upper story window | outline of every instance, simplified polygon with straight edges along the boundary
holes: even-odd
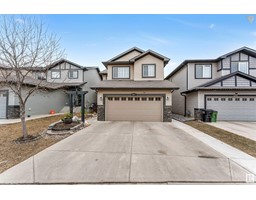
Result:
[[[156,75],[156,65],[154,64],[143,64],[142,67],[142,77],[144,78],[151,77],[155,77]]]
[[[212,65],[208,64],[196,64],[195,67],[195,78],[198,79],[211,79],[212,77]]]
[[[54,79],[60,79],[61,77],[61,71],[59,70],[52,70],[51,73],[51,78]]]
[[[233,62],[232,60],[231,65],[231,73],[238,71],[240,71],[244,73],[248,74],[248,62]]]
[[[112,78],[115,79],[129,79],[130,77],[130,67],[128,66],[124,66],[126,67],[113,67],[112,70]]]
[[[71,79],[78,79],[78,70],[69,70],[68,73],[68,78]]]

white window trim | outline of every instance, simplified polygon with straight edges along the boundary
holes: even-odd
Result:
[[[155,78],[156,76],[156,64],[143,64],[142,67],[142,78]],[[144,72],[144,67],[147,67],[145,66],[149,66],[153,67],[153,75],[145,75]]]
[[[212,79],[212,64],[195,64],[195,79]],[[197,73],[196,75],[197,69],[196,71],[197,66],[202,66],[202,77],[197,77]],[[210,67],[210,76],[209,77],[205,77],[205,69],[206,67]]]
[[[232,61],[232,63],[238,63],[238,70],[236,70],[242,72],[241,69],[241,65],[242,63],[246,63],[247,67],[247,71],[246,74],[249,74],[249,62],[247,61]],[[230,67],[230,72],[231,70],[231,65]],[[237,72],[235,71],[231,73]]]
[[[51,79],[61,79],[61,70],[52,70],[51,73]],[[53,77],[53,73],[55,72],[58,72],[59,73],[59,77],[55,78],[57,77]]]
[[[68,73],[68,78],[71,79],[78,79],[79,75],[78,70],[69,70]],[[71,77],[71,71],[73,76],[73,72],[77,72],[77,77]]]
[[[113,66],[112,69],[112,79],[130,79],[130,66]],[[128,68],[128,77],[123,76],[125,77],[119,77],[119,76],[118,72],[119,73],[117,70],[117,77],[114,77],[114,68],[118,68],[116,69],[123,68]]]

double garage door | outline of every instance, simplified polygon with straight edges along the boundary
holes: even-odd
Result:
[[[7,99],[7,92],[5,91],[0,91],[0,119],[2,118],[6,118],[6,113]]]
[[[162,115],[163,109],[163,97],[161,96],[109,96],[105,98],[105,120],[108,121],[144,121],[159,122],[163,121]]]
[[[206,99],[206,108],[208,109],[212,109],[218,111],[218,120],[224,120],[245,121],[256,121],[256,96],[207,96]]]

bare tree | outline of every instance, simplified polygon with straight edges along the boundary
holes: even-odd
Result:
[[[35,18],[30,16],[24,16],[8,15],[6,16],[0,16],[0,21],[0,76],[1,82],[8,86],[12,90],[19,100],[20,112],[20,116],[22,127],[23,138],[26,139],[28,135],[26,126],[25,117],[26,117],[25,110],[26,103],[29,97],[35,92],[41,88],[43,80],[39,80],[33,81],[33,87],[27,87],[25,93],[23,87],[28,84],[29,80],[34,80],[30,77],[36,69],[47,69],[47,67],[61,58],[64,52],[60,47],[60,39],[56,37],[56,35],[48,33],[47,29],[43,23]],[[46,70],[42,71],[46,74]]]

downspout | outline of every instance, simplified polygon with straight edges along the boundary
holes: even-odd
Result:
[[[183,96],[185,100],[185,102],[184,109],[185,107],[184,111],[184,115],[186,118],[186,112],[187,108],[186,107],[186,103],[187,99],[186,98],[186,94],[182,93],[180,93],[182,97]]]

